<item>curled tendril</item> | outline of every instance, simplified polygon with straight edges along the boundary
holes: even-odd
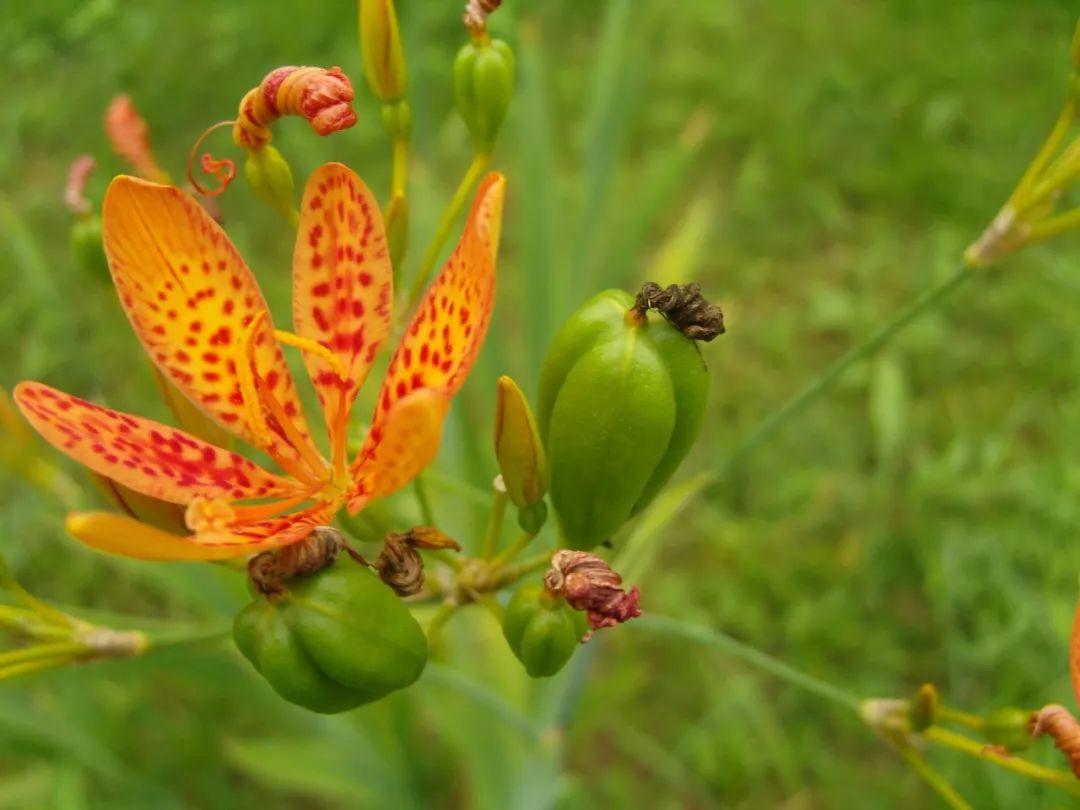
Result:
[[[236,172],[235,163],[227,159],[215,159],[209,152],[201,154],[199,161],[202,173],[213,176],[220,184],[216,187],[210,188],[202,186],[195,178],[194,167],[197,153],[202,144],[211,133],[220,128],[233,126],[236,122],[228,120],[219,122],[211,126],[201,134],[190,150],[187,163],[187,177],[190,184],[197,192],[205,197],[216,197],[223,193],[235,177]]]

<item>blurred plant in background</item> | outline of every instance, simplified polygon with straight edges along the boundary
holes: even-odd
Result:
[[[110,2],[19,11],[11,55],[19,76],[73,46],[79,60],[94,52],[108,75],[81,107],[89,121],[117,89],[141,100],[161,154],[184,154],[206,109],[227,109],[268,60],[363,66],[391,149],[383,161],[378,123],[360,98],[356,126],[322,142],[286,125],[248,150],[245,177],[272,220],[234,191],[215,200],[257,272],[272,309],[286,302],[287,279],[273,272],[292,238],[277,239],[281,220],[296,221],[291,162],[303,177],[328,160],[354,163],[386,197],[387,237],[398,283],[412,269],[408,311],[418,300],[477,181],[492,162],[505,163],[512,193],[493,334],[447,422],[442,454],[413,487],[340,521],[341,537],[411,604],[431,643],[429,666],[412,687],[334,720],[289,709],[226,647],[170,644],[221,638],[245,598],[242,576],[224,566],[153,566],[88,556],[56,541],[56,508],[85,510],[88,497],[16,419],[4,419],[9,491],[31,493],[4,510],[8,557],[54,608],[7,579],[16,625],[11,665],[37,660],[42,668],[127,653],[151,653],[23,679],[0,715],[12,738],[10,779],[0,772],[0,798],[13,806],[81,806],[96,794],[119,806],[290,806],[296,793],[331,806],[578,807],[602,802],[657,806],[857,806],[925,802],[924,787],[864,750],[867,725],[911,765],[911,771],[950,806],[1051,806],[1079,784],[1030,733],[1045,730],[1068,755],[1076,735],[1060,707],[959,712],[951,705],[1034,705],[1060,697],[1062,682],[1045,676],[1060,656],[1079,555],[1029,540],[1071,536],[1068,476],[1068,413],[1046,416],[1046,397],[1074,390],[1048,364],[1021,396],[985,347],[1021,312],[1041,313],[1049,297],[1064,321],[1027,327],[1010,347],[1020,358],[1045,357],[1053,336],[1072,336],[1068,277],[1045,275],[1014,289],[980,280],[980,318],[940,308],[972,271],[922,272],[949,263],[985,206],[985,185],[998,189],[1017,122],[1042,111],[1030,86],[1005,105],[1000,75],[1044,75],[1050,62],[1029,46],[1055,37],[1066,11],[979,8],[979,25],[999,46],[992,55],[954,47],[976,7],[860,11],[839,0],[817,14],[692,3],[675,15],[661,3],[614,0],[596,7],[504,8],[494,17],[516,54],[478,23],[494,4],[469,3],[465,48],[445,7],[360,3],[361,61],[340,24],[351,8],[312,9],[301,27],[282,9],[191,9],[199,35],[156,37],[163,9],[120,10]],[[30,235],[59,230],[56,154],[83,149],[30,94],[15,94],[7,139],[20,141],[28,123],[47,135],[16,176],[43,175],[0,206],[0,231],[13,250],[12,319],[1,328],[18,355],[10,376],[55,379],[95,400],[154,408],[155,384],[171,410],[187,400],[160,377],[145,384],[105,286],[66,272],[63,253]],[[634,335],[631,300],[547,361],[572,370],[548,398],[576,390],[572,369],[593,364],[611,379],[565,401],[528,408],[550,340],[584,299],[608,285],[655,291],[695,276],[722,294],[735,331],[710,365],[724,392],[710,402],[679,384],[691,362]],[[1040,204],[1024,208],[1023,183],[1005,207],[1025,210],[968,250],[967,263],[979,266],[1070,225],[1047,210],[1070,182],[1068,150],[1052,161],[1069,125],[1069,106],[1029,173]],[[652,363],[665,372],[632,443],[607,430],[625,401],[609,395]],[[601,532],[582,489],[644,471]],[[81,162],[72,210],[93,248],[95,185]],[[537,588],[556,543],[555,523],[584,547],[614,534],[614,549],[560,558]],[[574,654],[587,610],[594,627],[636,614],[641,590],[646,615]],[[700,471],[664,487],[699,423],[706,435],[690,458]],[[591,354],[621,348],[635,358],[623,377]],[[967,104],[993,117],[976,139],[962,125]],[[1041,441],[1056,424],[1061,465],[1042,464]],[[194,434],[217,427],[196,411],[172,417]],[[108,485],[114,507],[143,518],[131,494]],[[932,679],[914,698],[859,700]],[[790,375],[824,364],[825,371],[791,396]],[[968,397],[990,386],[1010,420]],[[957,66],[967,90],[943,90],[923,104],[924,87],[948,87]],[[317,638],[279,602],[281,627]],[[681,334],[655,311],[646,335]],[[273,73],[240,106],[274,97]],[[455,190],[446,185],[470,145],[474,156]],[[258,126],[276,119],[277,103],[249,111]],[[752,678],[743,666],[772,675],[807,695]],[[227,161],[199,161],[223,180],[234,173]],[[560,489],[559,469],[583,473],[579,485]],[[207,46],[200,64],[181,71],[197,41]],[[94,648],[94,631],[133,642]],[[365,570],[343,558],[321,576]],[[275,584],[283,559],[258,557]],[[301,90],[280,105],[307,116]],[[69,608],[69,602],[104,604],[123,614]],[[641,52],[673,54],[647,72]],[[221,718],[214,729],[180,719],[189,715]],[[243,650],[271,681],[263,651]],[[898,78],[894,64],[904,54],[917,69]],[[197,86],[198,113],[176,101]],[[531,576],[507,605],[504,587]],[[410,268],[409,242],[429,245]],[[790,136],[792,116],[815,121]],[[74,289],[81,307],[56,307]],[[970,757],[948,760],[930,746]]]

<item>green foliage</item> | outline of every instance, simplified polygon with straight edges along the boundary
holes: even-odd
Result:
[[[442,656],[411,690],[338,718],[316,717],[283,703],[226,643],[68,670],[6,684],[0,697],[0,805],[7,807],[551,807],[915,807],[934,802],[924,783],[844,709],[766,677],[715,645],[717,631],[749,642],[855,695],[908,694],[922,681],[937,683],[948,705],[1033,707],[1068,696],[1064,647],[1076,591],[1080,416],[1080,288],[1069,238],[977,278],[758,450],[732,477],[694,502],[696,472],[660,496],[623,537],[646,612],[681,618],[698,632],[603,631],[554,679],[531,683],[486,612],[470,607],[447,626]],[[708,356],[715,392],[688,470],[716,470],[726,449],[828,362],[948,271],[1007,194],[1059,108],[1075,11],[1072,3],[930,2],[639,0],[506,2],[490,24],[518,55],[515,94],[494,157],[510,180],[494,335],[459,400],[428,488],[442,529],[463,540],[480,535],[495,464],[489,445],[495,378],[506,372],[534,392],[543,351],[563,318],[601,287],[695,279],[724,306],[730,329]],[[169,420],[112,290],[77,267],[66,238],[72,221],[60,201],[68,160],[85,151],[99,158],[91,197],[122,167],[110,156],[99,122],[113,93],[129,92],[148,119],[159,161],[180,178],[189,146],[208,123],[233,115],[241,95],[277,64],[340,64],[357,85],[360,123],[350,132],[316,140],[301,121],[284,122],[273,140],[300,179],[329,158],[350,163],[383,198],[391,164],[375,101],[361,86],[353,4],[214,3],[17,1],[6,4],[0,42],[8,73],[0,125],[1,385],[36,377],[101,403]],[[28,587],[57,601],[185,621],[229,618],[245,600],[240,577],[219,567],[145,564],[93,555],[64,539],[56,501],[0,471],[2,550]],[[455,11],[440,3],[399,3],[413,117],[413,251],[426,243],[471,154],[470,136],[452,108],[451,63],[465,37]],[[287,312],[292,234],[240,183],[222,199],[226,224],[278,314]],[[1062,807],[1063,796],[971,760],[933,752],[932,760],[977,808]],[[418,522],[419,507],[406,492],[386,506],[396,527]],[[1041,742],[1035,756],[1061,764]]]

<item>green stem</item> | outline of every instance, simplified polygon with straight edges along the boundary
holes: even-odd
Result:
[[[500,589],[529,574],[547,567],[551,563],[552,551],[545,551],[520,563],[503,567],[498,573],[498,580]]]
[[[71,641],[34,645],[5,652],[0,654],[0,671],[13,665],[20,664],[30,661],[48,658],[64,658],[68,660],[87,653],[88,649],[85,645]]]
[[[937,717],[938,721],[955,723],[966,727],[976,731],[982,731],[986,725],[985,719],[981,716],[944,707],[937,708]]]
[[[492,566],[500,566],[512,559],[527,546],[534,539],[535,535],[526,531],[522,531],[516,539],[508,546],[496,555],[492,560]]]
[[[424,254],[411,288],[407,306],[404,311],[411,312],[424,291],[436,262],[456,220],[464,206],[473,188],[491,161],[491,154],[477,153],[474,157],[449,203],[443,212],[435,233]]]
[[[509,499],[504,489],[495,489],[489,520],[482,547],[482,559],[489,560],[494,556],[503,524]]]
[[[900,754],[949,807],[955,810],[973,810],[973,808],[940,773],[935,770],[920,754],[908,745],[894,743],[894,747]]]
[[[429,494],[424,479],[424,474],[420,474],[414,480],[414,491],[420,508],[422,520],[425,526],[435,527],[437,524]]]
[[[675,636],[710,647],[738,659],[755,668],[766,672],[781,680],[850,710],[858,714],[860,709],[860,699],[826,682],[804,673],[773,657],[722,632],[682,622],[665,617],[649,614],[627,626],[641,629],[658,631],[668,635]]]
[[[1034,764],[1018,757],[1000,753],[985,744],[943,728],[933,726],[922,732],[922,737],[929,741],[995,764],[1006,769],[1043,783],[1054,786],[1074,796],[1080,796],[1080,782],[1069,772],[1048,768]]]
[[[0,668],[0,681],[2,681],[48,669],[63,667],[71,662],[71,657],[66,655],[45,657],[6,666]]]
[[[147,639],[147,646],[144,654],[153,650],[170,648],[211,641],[220,640],[231,636],[232,632],[231,626],[216,625],[211,627],[198,627],[182,630],[177,630],[158,633],[146,633]]]
[[[873,354],[913,321],[936,306],[957,288],[972,272],[962,265],[935,285],[927,289],[890,320],[881,326],[867,338],[844,354],[794,396],[771,414],[739,442],[722,463],[713,480],[713,485],[738,466],[781,426],[800,413],[824,393],[852,366]]]

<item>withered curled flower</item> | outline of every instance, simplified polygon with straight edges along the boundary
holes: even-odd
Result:
[[[317,134],[324,136],[351,127],[357,119],[351,103],[354,97],[353,87],[347,76],[337,67],[330,68],[287,66],[276,69],[267,75],[258,86],[247,93],[242,99],[233,131],[233,139],[237,145],[250,149],[259,149],[271,141],[269,126],[284,115],[298,115],[308,120]]]
[[[1032,728],[1032,736],[1037,737],[1047,733],[1053,739],[1056,747],[1069,758],[1072,772],[1080,780],[1080,724],[1065,707],[1052,703],[1040,709],[1034,720]]]
[[[639,604],[640,591],[636,585],[628,592],[621,587],[622,579],[603,559],[584,551],[560,550],[553,555],[550,570],[545,574],[544,581],[546,587],[551,593],[562,596],[574,609],[586,611],[590,630],[582,639],[583,643],[589,640],[595,630],[616,625],[641,615]]]
[[[637,295],[635,301],[635,308],[642,316],[647,309],[656,309],[689,338],[700,341],[708,342],[725,332],[722,310],[705,299],[698,284],[694,283],[682,285],[673,284],[664,289],[654,282],[646,282]]]
[[[373,564],[381,579],[401,597],[414,595],[422,589],[425,581],[423,560],[416,549],[452,549],[460,552],[461,546],[436,528],[420,526],[403,533],[391,533],[386,536],[384,547],[379,556]]]

